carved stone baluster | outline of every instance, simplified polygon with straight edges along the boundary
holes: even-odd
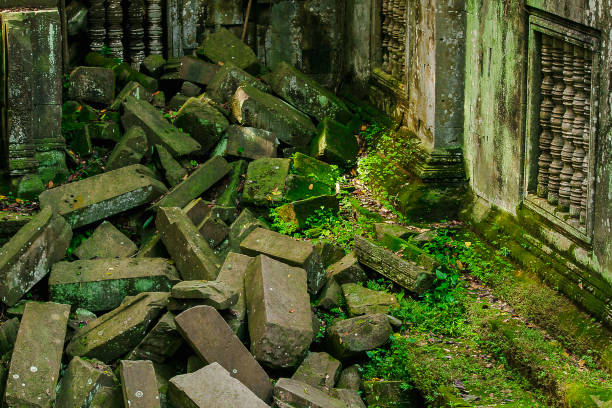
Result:
[[[539,141],[540,154],[538,163],[539,167],[537,193],[539,197],[546,198],[548,193],[549,168],[552,158],[550,151],[550,145],[552,140],[551,127],[551,116],[554,105],[552,101],[552,92],[554,85],[552,74],[552,56],[551,52],[552,40],[550,36],[542,35],[541,65],[542,67],[542,78],[541,91],[543,98],[540,108],[540,123],[542,130]]]
[[[104,4],[105,0],[90,0],[90,7],[88,11],[88,31],[91,51],[100,52],[105,43],[106,29],[105,30],[106,17],[106,13]]]
[[[585,118],[584,113],[586,94],[585,94],[584,71],[584,49],[578,46],[574,46],[574,79],[573,81],[576,92],[573,103],[574,107],[575,117],[573,127],[573,141],[575,148],[572,159],[572,165],[574,172],[571,181],[570,216],[577,219],[580,215],[582,196],[582,184],[584,180],[583,165],[585,155],[583,135],[585,130]]]
[[[573,174],[572,159],[575,148],[573,144],[573,128],[575,116],[573,108],[573,104],[575,93],[575,89],[573,85],[574,76],[573,72],[574,66],[573,59],[574,53],[572,44],[568,42],[564,42],[563,47],[563,58],[564,62],[563,75],[564,86],[563,97],[564,113],[562,123],[562,133],[564,142],[561,157],[563,162],[563,166],[560,177],[561,180],[559,192],[559,209],[564,212],[569,212],[571,190],[571,182]]]
[[[584,83],[586,96],[584,109],[585,123],[583,138],[583,148],[585,151],[585,158],[583,162],[583,172],[585,176],[582,185],[582,196],[580,218],[581,223],[586,224],[588,199],[589,181],[590,171],[589,160],[591,124],[590,122],[591,112],[591,90],[592,56],[590,51],[586,50],[584,63]]]
[[[385,72],[389,72],[389,54],[390,28],[392,21],[390,14],[390,10],[392,9],[391,2],[393,0],[383,0],[382,9],[382,53],[383,59],[382,64],[382,68]]]
[[[163,31],[162,26],[162,17],[161,0],[147,0],[147,36],[148,54],[162,55],[163,48],[162,43],[162,35]]]
[[[144,59],[145,55],[144,32],[143,21],[144,23],[144,5],[143,0],[130,0],[128,8],[128,21],[129,25],[128,32],[128,44],[129,58],[132,68],[139,69],[140,65]]]
[[[561,40],[553,39],[552,55],[553,59],[552,68],[554,84],[552,95],[554,106],[551,116],[551,130],[553,137],[550,148],[552,159],[549,169],[548,202],[554,205],[558,204],[559,200],[560,174],[563,167],[563,163],[561,159],[561,154],[564,143],[562,133],[562,122],[564,110],[563,103],[563,93],[564,89],[563,74],[563,45]]]
[[[111,54],[114,58],[123,59],[123,45],[122,41],[123,33],[123,11],[121,3],[121,0],[107,0],[106,9],[106,18],[108,26],[107,33],[108,47],[110,48]]]

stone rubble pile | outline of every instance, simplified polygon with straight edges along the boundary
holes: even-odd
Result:
[[[46,190],[40,196],[41,211],[0,250],[0,300],[8,306],[21,307],[21,316],[0,324],[1,349],[12,354],[0,366],[0,389],[7,406],[58,407],[267,407],[366,407],[357,392],[361,383],[358,367],[352,364],[367,351],[385,345],[393,331],[387,311],[398,304],[394,296],[363,288],[367,266],[417,294],[432,284],[432,269],[424,262],[408,262],[366,240],[358,240],[357,251],[349,254],[329,243],[314,244],[271,231],[260,215],[279,204],[278,217],[300,229],[319,208],[338,212],[334,164],[343,168],[355,163],[358,147],[354,134],[356,118],[337,96],[287,64],[280,64],[262,79],[256,77],[261,71],[253,52],[225,29],[208,37],[193,57],[184,57],[178,67],[158,61],[144,61],[146,74],[133,72],[107,58],[91,54],[86,59],[91,66],[76,68],[70,76],[68,93],[74,100],[64,105],[65,117],[77,117],[82,129],[75,141],[83,158],[96,149],[108,149],[109,159],[104,173]],[[315,341],[322,325],[313,311],[338,307],[346,302],[350,318],[333,324],[322,341]],[[138,245],[115,222],[125,215],[140,222]],[[87,229],[94,232],[65,258],[72,238]],[[35,286],[47,301],[28,301],[25,295]],[[166,109],[164,91],[182,89],[169,102],[177,112]]]

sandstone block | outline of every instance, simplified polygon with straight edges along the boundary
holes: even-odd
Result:
[[[68,90],[69,98],[72,99],[104,105],[110,104],[113,100],[115,96],[115,77],[114,73],[111,69],[98,67],[85,67],[81,66],[76,68],[70,73]]]
[[[137,247],[126,235],[121,232],[108,221],[104,221],[95,229],[91,237],[86,240],[74,251],[74,255],[83,260],[87,260],[97,258],[126,258],[136,253]]]
[[[198,56],[209,60],[215,64],[221,62],[226,63],[230,63],[252,74],[257,74],[259,70],[259,65],[258,60],[253,50],[244,43],[230,31],[224,28],[221,28],[207,37],[196,51]]]
[[[213,106],[196,98],[192,97],[184,103],[178,112],[173,124],[186,132],[200,144],[202,153],[207,153],[217,144],[228,127],[229,123],[225,116]]]
[[[134,164],[139,164],[148,152],[149,147],[147,137],[144,131],[139,127],[133,127],[128,130],[123,137],[115,147],[111,153],[106,164],[106,169],[109,171]]]
[[[324,408],[348,408],[344,402],[331,396],[323,391],[313,386],[303,382],[286,378],[280,378],[277,382],[274,388],[274,400],[278,406],[287,407],[301,407]]]
[[[86,360],[79,357],[74,357],[70,362],[62,378],[55,403],[55,406],[65,408],[80,408],[90,406],[89,402],[94,398],[103,387],[111,387],[115,385],[116,379],[112,371],[112,368],[97,360]]]
[[[280,203],[282,202],[284,195],[286,179],[289,173],[290,159],[270,158],[261,158],[250,163],[248,169],[244,189],[243,199],[245,203],[260,206],[268,206]]]
[[[161,408],[160,400],[154,367],[151,361],[145,360],[132,361],[128,360],[122,360],[120,366],[120,372],[123,394],[124,406],[132,408]]]
[[[327,339],[331,354],[340,359],[352,357],[356,356],[363,352],[375,349],[387,343],[392,332],[388,317],[383,314],[371,314],[338,321],[328,330]]]
[[[164,362],[175,354],[183,343],[182,337],[178,331],[174,319],[174,314],[168,312],[162,316],[156,324],[140,343],[126,358],[130,360],[150,360],[160,364]]]

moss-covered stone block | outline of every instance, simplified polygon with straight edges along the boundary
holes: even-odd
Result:
[[[261,158],[250,163],[247,172],[243,196],[243,201],[247,204],[262,206],[270,206],[283,202],[284,196],[286,179],[289,173],[290,159],[270,158]]]
[[[112,368],[97,360],[88,360],[78,357],[74,357],[68,365],[60,383],[55,403],[57,407],[76,408],[80,408],[88,403],[98,395],[98,391],[106,387],[113,387],[118,381],[113,373]]]
[[[73,253],[77,257],[82,260],[87,260],[97,258],[127,258],[134,254],[137,250],[136,245],[124,234],[115,227],[109,221],[104,221],[95,229],[91,237],[85,240]]]
[[[68,90],[69,98],[81,101],[95,103],[102,105],[107,105],[112,102],[115,96],[115,76],[111,69],[99,67],[85,67],[81,66],[76,68],[70,73]]]
[[[399,307],[399,303],[393,294],[372,290],[364,287],[359,284],[351,283],[341,285],[342,290],[348,309],[349,316],[353,317],[359,315],[381,313],[388,313],[390,309]]]
[[[223,133],[227,130],[229,123],[225,116],[214,107],[207,103],[203,102],[196,98],[191,98],[181,106],[174,121],[174,125],[190,135],[201,145],[201,153],[208,153],[219,141]]]
[[[209,60],[215,64],[220,62],[227,63],[231,63],[240,68],[252,74],[257,74],[260,70],[257,57],[251,48],[246,45],[230,31],[224,28],[221,28],[213,34],[208,35],[196,52],[199,57]]]
[[[164,146],[158,144],[156,147],[157,156],[161,167],[163,169],[166,180],[172,188],[177,185],[184,180],[188,173],[186,169],[177,161],[173,157]]]
[[[126,84],[123,88],[117,95],[115,99],[111,105],[109,109],[113,110],[117,110],[121,107],[122,103],[126,100],[129,95],[139,100],[144,100],[150,102],[152,98],[151,92],[150,92],[143,86],[137,82],[131,81]]]
[[[213,100],[219,103],[227,103],[232,97],[238,88],[243,82],[262,91],[270,94],[270,90],[269,86],[259,79],[251,75],[245,71],[230,63],[226,63],[220,68],[207,86],[207,92]]]
[[[467,193],[467,188],[464,184],[456,185],[447,185],[425,184],[417,181],[413,181],[405,185],[399,192],[396,199],[398,210],[403,214],[410,219],[415,220],[437,221],[456,218],[459,211],[466,199]]]
[[[247,172],[248,164],[247,160],[238,160],[231,163],[232,170],[230,172],[226,177],[224,183],[224,191],[217,197],[216,202],[219,206],[227,209],[234,208],[234,213],[236,207],[240,201],[242,194],[241,186],[244,181],[245,176]],[[225,216],[223,221],[231,223],[233,220],[229,220]]]
[[[291,224],[300,229],[308,227],[308,221],[311,217],[316,218],[318,212],[323,212],[327,213],[330,211],[335,215],[339,209],[339,201],[336,195],[324,195],[322,196],[314,197],[285,204],[275,209],[275,213],[283,222]]]
[[[141,68],[144,73],[154,78],[159,78],[163,72],[164,67],[166,63],[166,61],[161,55],[153,54],[146,57],[141,64]]]
[[[18,182],[16,195],[20,198],[28,200],[36,200],[39,196],[45,189],[45,186],[42,181],[41,177],[37,174],[29,174],[21,177]]]
[[[128,130],[120,141],[115,147],[108,158],[106,165],[106,169],[110,171],[134,164],[139,164],[142,160],[144,156],[148,153],[149,147],[147,136],[142,128],[136,126],[129,129]]]
[[[359,147],[356,138],[348,128],[340,123],[326,117],[319,125],[317,130],[318,134],[313,140],[311,146],[311,155],[316,158],[342,167],[349,167],[355,164]]]

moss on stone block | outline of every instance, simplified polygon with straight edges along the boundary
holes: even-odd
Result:
[[[217,31],[207,36],[207,37],[196,51],[198,56],[209,60],[216,64],[220,62],[226,63],[231,63],[255,76],[260,70],[257,57],[251,48],[245,44],[231,32],[225,28],[221,28]]]
[[[232,170],[230,171],[226,186],[223,192],[218,197],[216,201],[216,205],[235,208],[240,200],[241,193],[240,186],[243,181],[243,177],[247,171],[248,164],[246,160],[238,160],[238,161],[231,163]]]
[[[29,174],[21,177],[18,183],[17,190],[17,197],[24,199],[31,200],[36,200],[41,192],[45,190],[41,177],[37,174]]]
[[[335,214],[338,212],[339,206],[339,199],[334,195],[322,195],[324,196],[313,197],[302,200],[292,202],[281,206],[275,209],[276,215],[286,223],[290,223],[299,229],[306,228],[308,225],[307,221],[311,217],[315,218],[318,211],[330,211]]]
[[[229,123],[225,116],[214,107],[196,98],[190,98],[183,105],[178,112],[173,124],[183,131],[186,132],[201,145],[201,153],[206,153],[212,149],[218,142],[221,138],[222,134],[227,130]]]
[[[349,167],[355,164],[359,147],[356,139],[349,128],[329,118],[325,118],[319,125],[317,129],[318,134],[313,140],[311,146],[311,155],[316,158],[343,167]]]
[[[414,220],[437,221],[456,218],[461,207],[464,202],[467,195],[467,189],[465,185],[448,185],[426,184],[417,181],[413,181],[405,185],[399,192],[396,199],[398,210],[409,219]]]
[[[245,71],[230,63],[226,63],[215,75],[207,86],[207,92],[213,100],[219,103],[225,103],[229,101],[239,86],[243,83],[245,83],[262,91],[263,92],[270,93],[270,88],[263,82]]]
[[[270,158],[262,158],[251,162],[248,167],[244,190],[243,199],[245,203],[260,206],[269,206],[281,203],[284,199],[286,180],[289,173],[290,159]]]

